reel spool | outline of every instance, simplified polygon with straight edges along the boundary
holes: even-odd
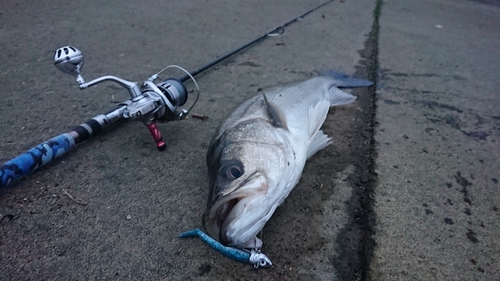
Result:
[[[187,102],[188,98],[188,93],[183,83],[178,80],[173,78],[170,78],[162,82],[155,84],[160,90],[166,98],[168,102],[165,102],[166,108],[167,109],[164,115],[156,118],[161,121],[171,121],[175,120],[179,118],[179,113],[177,113],[177,108],[181,107]]]

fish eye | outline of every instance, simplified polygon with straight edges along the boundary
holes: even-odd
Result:
[[[220,172],[221,176],[228,179],[236,179],[242,176],[244,172],[243,169],[243,165],[240,163],[231,161],[230,163],[224,163],[222,164],[227,164],[221,167]]]
[[[235,178],[239,178],[242,174],[242,173],[239,167],[235,166],[234,166],[230,168],[229,173],[231,177],[237,179]]]

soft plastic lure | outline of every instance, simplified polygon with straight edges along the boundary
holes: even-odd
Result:
[[[268,267],[272,265],[272,263],[269,258],[258,250],[247,250],[230,247],[222,245],[222,244],[203,232],[198,228],[185,232],[179,235],[180,238],[193,237],[198,237],[212,248],[229,258],[236,261],[253,265],[255,268],[262,267]]]

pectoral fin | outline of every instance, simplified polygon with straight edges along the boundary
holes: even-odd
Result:
[[[307,153],[307,159],[313,155],[318,151],[322,149],[327,146],[330,142],[330,138],[320,130],[320,128],[324,122],[327,116],[330,105],[329,101],[324,100],[319,102],[315,105],[310,107],[308,113],[308,121],[309,119],[308,132],[310,137],[310,141]]]
[[[307,159],[308,159],[315,154],[315,153],[329,145],[331,142],[331,138],[328,137],[322,130],[318,130],[314,135],[310,142],[307,153]]]

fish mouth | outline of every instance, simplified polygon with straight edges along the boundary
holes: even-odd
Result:
[[[240,246],[249,241],[241,241],[241,239],[248,240],[241,235],[248,236],[247,231],[255,231],[251,228],[264,217],[258,214],[263,212],[264,216],[268,213],[267,206],[260,206],[259,210],[254,209],[256,202],[261,202],[260,198],[267,193],[268,185],[261,182],[259,188],[245,188],[242,190],[231,193],[221,198],[209,209],[204,213],[203,223],[208,234],[219,241],[224,245],[229,246]],[[258,229],[255,234],[261,229]]]
[[[218,222],[217,223],[219,227],[219,237],[218,237],[220,242],[225,245],[229,245],[232,241],[229,240],[227,236],[225,230],[226,229],[228,224],[233,220],[229,219],[231,213],[239,203],[242,199],[243,198],[236,198],[227,202],[221,206],[219,214],[217,218],[218,218]]]
[[[223,245],[230,246],[232,241],[227,237],[226,232],[227,226],[234,220],[241,216],[244,208],[245,203],[250,201],[255,196],[248,196],[248,192],[247,194],[232,194],[230,196],[219,201],[206,212],[204,221],[205,227],[208,233],[214,238],[220,241]]]

